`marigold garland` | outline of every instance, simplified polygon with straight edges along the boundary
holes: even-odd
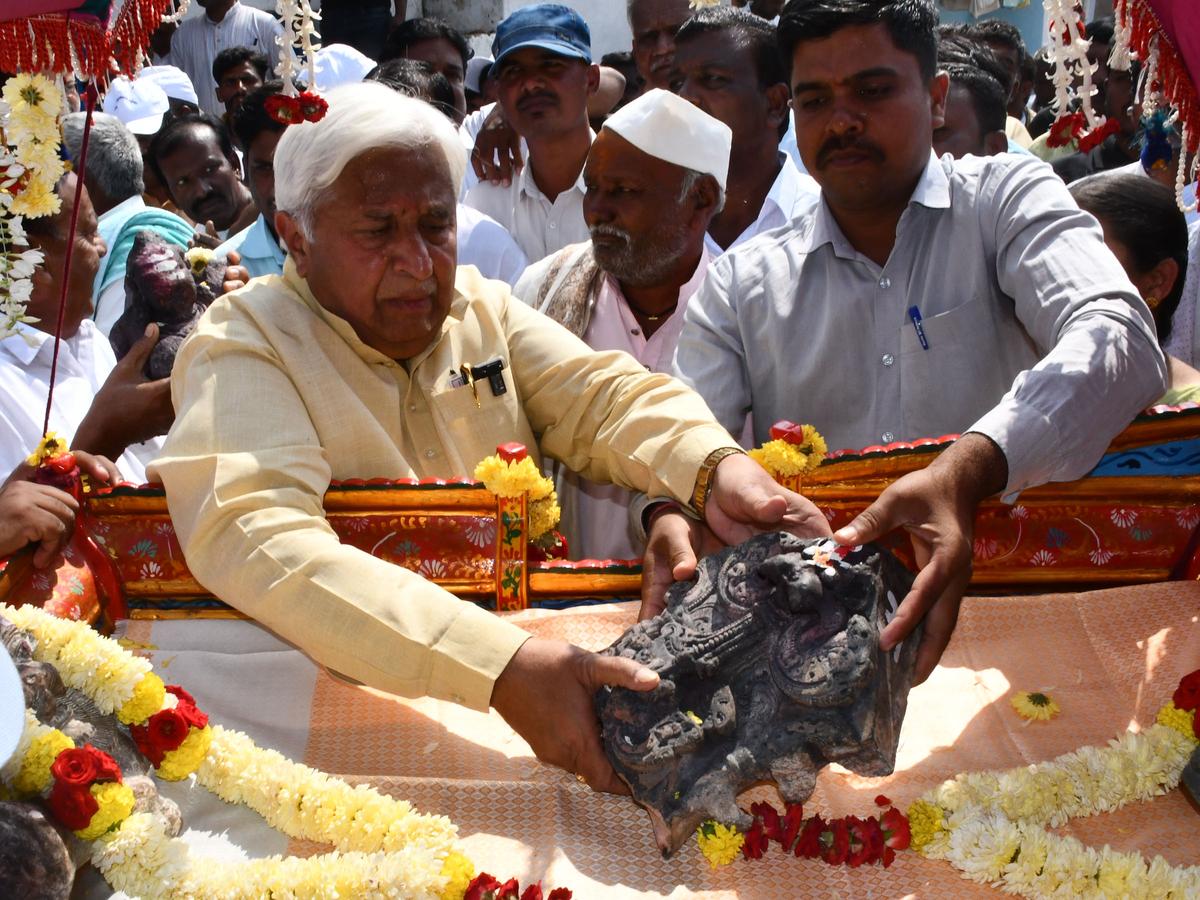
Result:
[[[551,532],[557,525],[561,517],[561,511],[552,480],[544,476],[521,445],[504,445],[497,454],[485,458],[478,463],[474,471],[475,480],[482,483],[486,489],[500,497],[513,498],[527,496],[528,540],[533,541]]]
[[[1118,809],[1132,802],[1146,800],[1174,789],[1198,741],[1196,706],[1200,705],[1200,670],[1186,677],[1171,700],[1158,711],[1156,723],[1143,732],[1128,731],[1104,747],[1086,746],[1051,761],[1005,771],[960,774],[911,804],[908,811],[913,847],[927,857],[948,860],[968,878],[1023,896],[1186,897],[1200,895],[1200,867],[1174,867],[1158,856],[1147,862],[1140,854],[1090,848],[1071,837],[1060,837],[1045,830],[1072,819]]]
[[[750,450],[748,454],[776,479],[796,477],[817,469],[827,454],[827,445],[820,433],[810,426],[783,421],[774,424],[770,430],[771,440],[764,443],[761,447]]]

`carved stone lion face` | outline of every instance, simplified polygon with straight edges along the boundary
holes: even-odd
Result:
[[[647,693],[605,688],[596,694],[606,749],[618,773],[629,783],[635,799],[650,812],[657,842],[665,855],[674,852],[706,818],[749,826],[749,819],[736,806],[737,793],[758,782],[772,781],[788,802],[803,802],[811,795],[819,768],[835,760],[862,774],[879,775],[891,772],[918,640],[914,635],[893,656],[878,651],[878,635],[913,578],[890,554],[874,546],[844,548],[827,539],[805,540],[780,533],[760,536],[702,560],[694,582],[673,586],[664,613],[632,628],[605,652],[632,657],[660,672],[660,687]]]

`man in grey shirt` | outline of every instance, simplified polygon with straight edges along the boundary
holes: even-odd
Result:
[[[1014,155],[937,159],[931,151],[931,132],[941,124],[949,80],[936,70],[935,10],[929,0],[791,0],[778,25],[781,48],[791,62],[794,116],[800,153],[821,188],[821,203],[789,226],[765,233],[716,261],[689,308],[674,364],[676,374],[702,394],[722,424],[738,435],[752,411],[756,444],[780,418],[812,423],[834,447],[858,447],[953,433],[964,435],[928,468],[900,479],[836,538],[858,544],[902,526],[910,532],[923,569],[880,644],[889,649],[926,619],[916,678],[927,677],[948,642],[970,574],[972,524],[976,508],[985,497],[1086,474],[1115,435],[1164,390],[1165,367],[1148,310],[1105,245],[1100,227],[1078,208],[1049,166]],[[666,582],[691,574],[694,547],[710,538],[685,517],[670,513],[653,516],[648,552],[644,614],[653,611]]]

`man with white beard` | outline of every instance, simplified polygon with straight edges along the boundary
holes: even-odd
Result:
[[[528,268],[513,293],[563,325],[596,350],[627,352],[652,372],[668,371],[683,324],[684,309],[703,281],[710,259],[704,235],[723,203],[732,137],[729,127],[676,95],[654,88],[610,117],[593,143],[582,174],[587,189],[582,208],[592,240],[567,247]],[[627,526],[630,492],[619,487],[592,483],[564,469],[557,479],[563,514],[561,528],[575,558],[638,558],[643,551]]]

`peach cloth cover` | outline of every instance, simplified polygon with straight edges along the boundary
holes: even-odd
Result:
[[[594,794],[565,773],[542,765],[496,714],[486,715],[439,701],[401,699],[341,683],[322,671],[314,679],[304,762],[326,771],[345,774],[412,802],[419,810],[447,814],[457,823],[467,851],[481,869],[500,877],[573,888],[576,897],[728,897],[757,898],[843,896],[960,898],[1001,894],[963,879],[949,865],[905,852],[891,868],[837,868],[784,855],[775,844],[764,859],[711,871],[692,843],[667,862],[658,857],[645,813],[625,798]],[[829,816],[872,814],[881,791],[903,808],[929,788],[961,771],[1003,768],[1049,759],[1085,744],[1099,744],[1128,728],[1150,722],[1183,675],[1200,666],[1200,583],[1178,582],[1084,593],[1017,598],[971,598],[965,602],[953,641],[931,679],[911,693],[893,777],[863,779],[834,766],[824,771],[806,810]],[[1197,864],[1197,817],[1179,791],[1153,801],[1072,823],[1063,829],[1089,844],[1163,855],[1171,864]],[[617,604],[562,611],[531,610],[510,615],[511,620],[539,636],[562,638],[596,650],[607,645],[635,620],[637,605]],[[1012,691],[1049,689],[1064,711],[1052,722],[1025,725],[1008,704]],[[271,710],[271,693],[287,690],[278,680],[269,687],[207,704],[215,720],[244,723],[253,708]],[[130,622],[126,636],[151,644],[164,623]],[[324,848],[292,842],[289,852],[307,854]],[[746,801],[774,795],[764,787],[747,794]],[[238,714],[223,718],[222,701]],[[201,621],[170,625],[204,628]],[[201,696],[204,686],[185,685]]]

